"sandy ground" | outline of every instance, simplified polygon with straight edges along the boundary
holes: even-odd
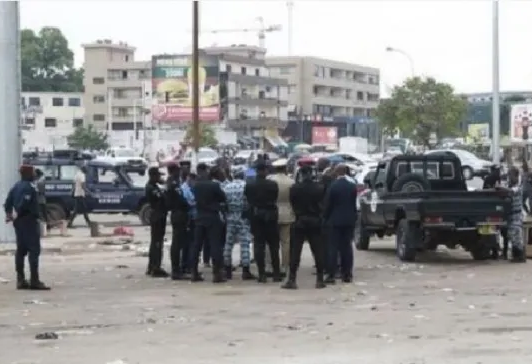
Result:
[[[276,283],[241,282],[238,276],[228,284],[214,285],[209,282],[194,284],[147,278],[143,274],[147,258],[134,256],[132,251],[99,251],[94,249],[89,253],[45,255],[42,260],[42,279],[55,288],[50,292],[27,292],[14,290],[13,258],[6,255],[0,258],[0,364],[38,364],[145,364],[206,363],[380,364],[499,363],[503,360],[509,363],[529,363],[532,358],[532,349],[525,343],[532,338],[532,319],[530,279],[530,265],[513,265],[504,261],[479,263],[459,251],[427,253],[415,264],[402,265],[393,255],[391,241],[375,243],[373,251],[356,253],[355,284],[336,284],[320,291],[313,288],[312,262],[307,248],[301,270],[298,291],[282,291]],[[59,335],[58,340],[35,340],[36,334],[53,331]]]

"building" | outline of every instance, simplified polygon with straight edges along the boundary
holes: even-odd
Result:
[[[461,95],[471,104],[484,104],[492,102],[492,92],[482,92],[480,93],[467,93]],[[501,99],[503,102],[506,98],[513,97],[521,97],[525,103],[532,102],[532,91],[504,91],[499,93]]]
[[[66,137],[72,133],[76,127],[84,125],[84,114],[83,93],[38,92],[23,92],[21,97],[22,113],[22,130],[23,142],[25,146],[45,148],[55,145],[66,146]]]
[[[110,40],[98,40],[93,43],[83,45],[84,51],[84,82],[85,92],[84,96],[85,114],[85,121],[100,130],[122,131],[133,130],[151,122],[149,114],[144,113],[146,100],[151,98],[151,61],[135,61],[135,48],[123,42],[114,43]]]
[[[377,68],[367,67],[354,64],[313,57],[267,57],[266,63],[270,71],[270,76],[287,79],[288,85],[289,115],[291,121],[287,130],[288,136],[308,143],[312,142],[311,125],[324,127],[329,126],[337,128],[336,136],[358,135],[356,124],[361,123],[368,124],[374,114],[379,102],[379,90],[380,74]],[[375,130],[370,130],[369,125],[359,128],[362,135],[375,134]]]

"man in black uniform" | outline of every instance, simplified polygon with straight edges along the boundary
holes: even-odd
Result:
[[[491,170],[489,175],[488,175],[484,178],[483,189],[492,189],[501,185],[501,178],[500,167],[496,165],[495,165],[491,167]]]
[[[290,244],[290,269],[288,281],[281,287],[287,289],[297,289],[296,277],[300,262],[302,250],[305,240],[308,240],[315,262],[317,273],[316,288],[324,288],[324,262],[325,260],[323,242],[321,233],[322,223],[321,217],[322,211],[321,204],[324,197],[324,190],[317,182],[313,181],[312,171],[312,167],[308,166],[303,166],[300,170],[302,181],[293,185],[290,189],[290,203],[295,215],[295,221],[292,226],[292,238]]]
[[[255,180],[247,183],[244,193],[248,203],[249,209],[246,214],[250,221],[252,234],[254,238],[254,254],[258,269],[259,276],[257,280],[261,283],[267,282],[267,278],[265,268],[265,248],[267,243],[271,256],[274,282],[281,282],[279,248],[278,215],[277,202],[279,190],[276,182],[266,179],[268,172],[268,165],[263,161],[256,164],[257,175]]]
[[[169,175],[167,179],[167,205],[170,212],[170,219],[172,226],[172,240],[170,252],[171,256],[172,275],[171,276],[173,280],[180,280],[184,278],[184,272],[180,266],[182,254],[186,251],[185,247],[187,244],[187,236],[188,214],[189,206],[187,201],[183,195],[180,182],[180,171],[177,164],[170,164],[168,168]]]
[[[161,268],[163,255],[165,228],[166,224],[167,209],[164,190],[161,186],[162,182],[160,173],[158,167],[151,167],[148,171],[149,179],[145,189],[145,194],[151,209],[150,220],[150,237],[149,260],[146,274],[153,277],[162,278],[168,277],[168,273]]]
[[[191,279],[193,282],[204,281],[199,273],[198,268],[200,252],[204,243],[209,244],[213,263],[213,283],[220,283],[225,281],[223,271],[222,230],[223,232],[222,210],[225,205],[226,201],[225,195],[219,183],[209,179],[208,168],[203,162],[197,165],[197,179],[194,188],[194,193],[196,202],[197,214],[195,225],[194,244],[192,250],[192,275]]]

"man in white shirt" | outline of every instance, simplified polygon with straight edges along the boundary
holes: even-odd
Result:
[[[73,194],[74,198],[74,208],[71,214],[70,220],[68,226],[70,229],[73,225],[73,222],[78,214],[83,214],[85,220],[88,226],[90,226],[90,220],[87,212],[86,197],[87,192],[85,184],[86,182],[86,176],[87,168],[83,165],[76,174],[74,178]]]

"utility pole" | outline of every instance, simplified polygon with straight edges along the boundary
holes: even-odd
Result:
[[[193,111],[192,115],[193,127],[193,141],[195,153],[195,164],[198,165],[198,155],[200,144],[200,136],[199,99],[199,48],[199,1],[193,1],[193,36],[192,43],[193,47],[192,52],[192,69],[193,83],[192,81],[193,88],[192,103]]]
[[[493,0],[493,5],[492,15],[493,19],[492,30],[492,151],[493,163],[500,166],[500,109],[499,86],[500,75],[499,74],[499,4],[498,0]]]
[[[0,179],[0,199],[5,199],[11,187],[19,178],[18,169],[21,162],[21,76],[20,51],[20,14],[18,1],[0,1],[0,123],[2,132],[0,134],[0,169],[2,173]],[[0,243],[15,243],[14,231],[11,224],[4,223],[5,217],[3,209],[1,209],[0,234]]]

